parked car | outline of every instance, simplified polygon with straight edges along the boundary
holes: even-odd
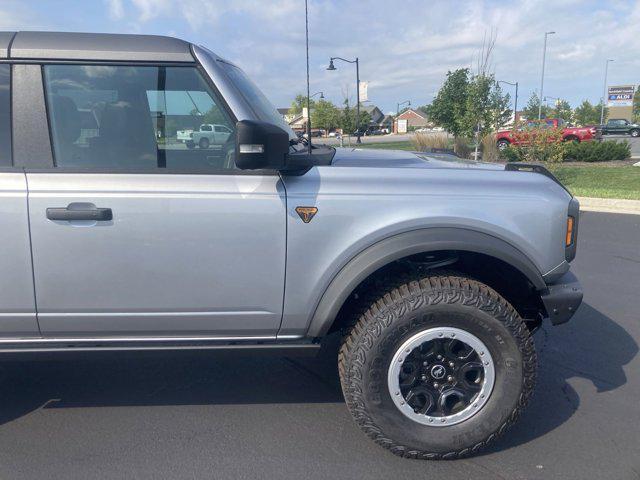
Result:
[[[382,135],[385,133],[380,129],[370,129],[365,132],[366,137],[367,136],[377,136]]]
[[[181,130],[177,130],[176,135],[176,141],[179,143],[184,143],[191,142],[194,130],[192,129],[183,129]]]
[[[532,335],[544,322],[556,325],[569,321],[581,302],[581,288],[569,267],[576,254],[579,203],[547,169],[533,165],[475,163],[450,155],[316,146],[311,154],[241,69],[203,47],[173,38],[155,36],[32,32],[0,34],[0,126],[0,185],[2,252],[0,256],[0,341],[2,352],[39,352],[225,348],[247,353],[274,350],[286,355],[318,351],[326,338],[340,338],[337,368],[346,403],[358,426],[376,443],[403,457],[445,460],[473,454],[503,433],[517,419],[535,389],[536,353]],[[165,93],[190,95],[211,104],[211,113],[230,129],[218,155],[203,149],[172,149],[153,138],[158,116],[154,98]],[[77,107],[98,111],[99,124],[83,130]]]
[[[427,133],[431,131],[432,130],[426,127],[422,127],[415,130],[416,133]]]
[[[338,132],[336,131],[332,131],[330,132],[329,132],[328,136],[332,138],[339,137],[342,135]]]
[[[632,137],[640,137],[640,124],[632,123],[625,119],[609,119],[606,124],[600,126],[600,130],[603,135],[629,135]]]
[[[216,124],[202,124],[198,131],[193,132],[190,134],[191,138],[186,142],[187,148],[194,148],[196,144],[202,149],[207,149],[212,146],[219,148],[226,143],[233,132],[228,126]]]
[[[496,132],[496,144],[501,151],[510,145],[518,145],[527,144],[535,134],[536,130],[540,128],[553,128],[561,131],[561,136],[563,141],[569,141],[578,142],[595,140],[599,138],[599,133],[595,127],[568,127],[562,119],[546,119],[539,121],[530,121],[515,129],[503,130]]]

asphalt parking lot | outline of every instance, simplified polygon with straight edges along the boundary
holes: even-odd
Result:
[[[342,399],[333,356],[314,358],[253,357],[191,352],[186,353],[62,355],[28,360],[5,360],[0,366],[0,479],[27,478],[300,478],[311,479],[342,478],[553,479],[640,479],[640,279],[640,216],[584,212],[581,218],[578,256],[573,268],[585,288],[585,301],[571,323],[556,327],[545,326],[537,335],[540,369],[536,394],[520,422],[485,453],[463,461],[430,462],[399,459],[371,442],[353,425]]]

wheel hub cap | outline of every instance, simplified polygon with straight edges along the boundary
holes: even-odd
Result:
[[[482,341],[470,333],[460,329],[451,327],[435,327],[416,334],[403,343],[394,355],[388,371],[388,388],[395,405],[408,418],[422,424],[432,426],[449,426],[465,421],[481,410],[488,400],[493,388],[495,379],[495,370],[494,363],[489,351]]]

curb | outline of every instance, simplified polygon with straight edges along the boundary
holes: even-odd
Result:
[[[640,215],[640,200],[616,199],[581,197],[576,197],[580,203],[580,211],[590,211],[611,213],[632,214]]]

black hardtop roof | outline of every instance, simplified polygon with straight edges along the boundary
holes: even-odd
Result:
[[[25,31],[23,32],[0,32],[0,59],[86,60],[91,61],[136,61],[193,62],[194,58],[191,51],[191,44],[183,40],[166,36],[122,34]]]

